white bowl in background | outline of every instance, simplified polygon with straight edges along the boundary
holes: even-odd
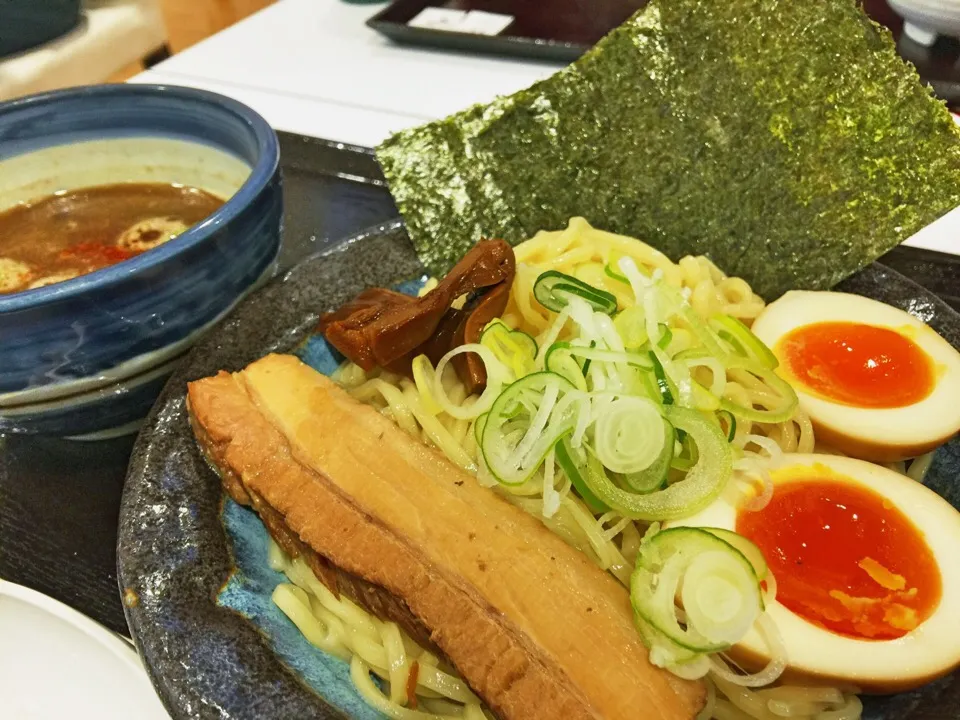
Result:
[[[903,33],[913,41],[927,47],[934,45],[938,36],[960,37],[960,0],[887,0],[891,8],[904,19]]]

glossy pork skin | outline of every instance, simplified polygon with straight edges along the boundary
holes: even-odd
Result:
[[[281,515],[288,530],[337,568],[395,595],[430,632],[432,640],[502,720],[638,720],[691,720],[704,705],[703,684],[684,681],[648,664],[647,653],[633,625],[627,592],[618,582],[531,517],[482,486],[435,451],[409,436],[375,409],[358,403],[327,378],[290,356],[271,355],[232,375],[225,373],[190,384],[188,397],[193,421],[210,457],[249,493]]]

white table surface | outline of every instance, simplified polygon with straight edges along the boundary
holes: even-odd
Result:
[[[444,116],[476,103],[489,101],[499,94],[510,94],[552,74],[560,65],[418,49],[396,45],[367,27],[364,22],[384,5],[352,5],[339,0],[282,0],[262,11],[134,78],[135,82],[166,82],[206,88],[233,96],[257,109],[275,128],[366,146],[375,145],[393,132]]]
[[[281,0],[273,5],[138,76],[131,81],[182,85],[201,88],[231,96],[257,110],[277,129],[363,146],[374,146],[394,132],[451,114],[466,107],[517,91],[555,72],[561,65],[399,46],[366,27],[365,21],[385,5],[352,5],[339,0]],[[960,255],[960,207],[910,238],[904,244]]]

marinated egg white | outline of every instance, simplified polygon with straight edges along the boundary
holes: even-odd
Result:
[[[828,684],[864,692],[887,693],[905,691],[943,676],[960,666],[960,566],[955,559],[960,543],[960,514],[948,502],[923,485],[889,469],[862,461],[838,456],[786,454],[774,468],[774,500],[801,477],[809,477],[833,487],[835,482],[850,492],[868,492],[881,497],[881,509],[895,509],[909,520],[938,572],[940,594],[925,619],[915,615],[912,629],[893,639],[858,637],[831,630],[790,610],[783,603],[791,604],[783,589],[790,573],[783,569],[784,563],[793,570],[793,559],[767,551],[767,560],[779,591],[776,599],[766,603],[766,609],[782,636],[788,661],[783,681],[801,684]],[[896,589],[902,597],[917,597],[911,588],[914,557],[904,558],[909,570],[905,578],[882,567],[875,543],[861,543],[864,547],[844,548],[864,560],[848,569],[859,583],[877,583],[881,596],[887,587]],[[737,507],[735,498],[723,496],[693,517],[670,524],[738,531],[738,513],[741,534],[752,535],[743,529],[744,516],[754,515]],[[757,670],[770,660],[766,642],[754,627],[730,652],[732,658],[747,668]],[[777,532],[804,547],[813,540],[809,535],[790,538],[800,527],[778,527]],[[894,625],[909,615],[909,611],[889,616]],[[890,521],[889,515],[883,515],[884,527]],[[829,533],[829,525],[816,530]],[[836,569],[826,568],[828,575]]]
[[[781,364],[776,371],[795,388],[802,408],[811,416],[818,441],[849,455],[877,462],[892,462],[915,457],[936,448],[960,430],[960,354],[934,330],[906,312],[867,298],[846,293],[791,291],[767,307],[751,327],[753,331],[774,353]]]

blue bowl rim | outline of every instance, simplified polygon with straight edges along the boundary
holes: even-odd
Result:
[[[143,270],[157,266],[186,249],[197,245],[204,241],[214,229],[236,218],[259,194],[274,176],[279,165],[279,142],[275,131],[259,113],[236,100],[210,91],[165,84],[116,84],[85,86],[36,94],[0,104],[0,118],[23,109],[67,99],[72,99],[150,96],[175,98],[195,103],[219,106],[239,119],[253,131],[257,144],[259,156],[244,184],[215,212],[168,243],[117,264],[59,283],[0,297],[0,314],[18,311],[74,298],[96,288],[112,285]]]

